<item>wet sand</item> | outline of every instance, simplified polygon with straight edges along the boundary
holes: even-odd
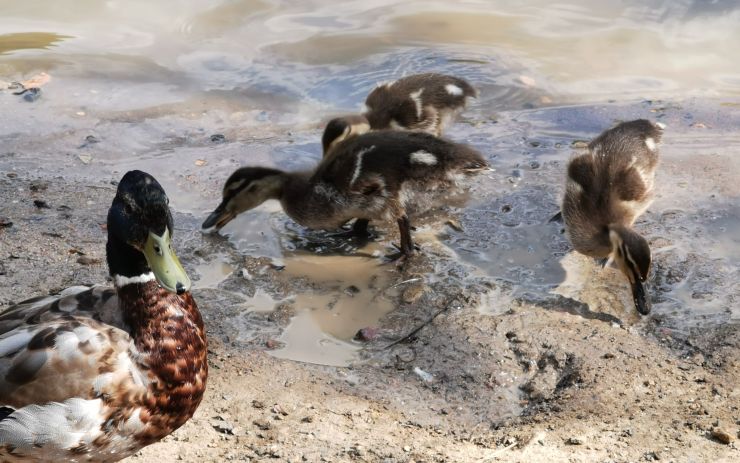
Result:
[[[36,102],[0,89],[0,310],[31,296],[56,293],[68,286],[106,282],[104,221],[119,178],[133,167],[152,172],[168,192],[175,215],[175,247],[192,281],[209,333],[211,374],[205,400],[194,419],[163,442],[146,448],[129,461],[366,461],[370,462],[601,461],[737,461],[740,426],[740,288],[740,185],[740,93],[734,61],[721,58],[737,35],[737,10],[722,2],[701,8],[690,2],[652,9],[638,4],[592,11],[581,2],[551,6],[535,2],[484,12],[471,3],[450,11],[378,2],[337,11],[322,4],[294,5],[278,11],[271,2],[249,1],[212,6],[193,2],[173,21],[164,7],[135,3],[125,13],[110,5],[84,4],[88,18],[60,9],[38,9],[40,17],[27,18],[27,7],[5,7],[7,32],[0,32],[0,81],[22,80],[43,69],[52,76]],[[375,82],[428,69],[465,76],[481,89],[481,97],[449,131],[448,137],[477,146],[496,170],[476,179],[467,200],[413,217],[421,253],[400,268],[379,259],[398,239],[393,224],[374,223],[377,239],[365,248],[295,225],[273,201],[239,217],[217,234],[202,234],[199,224],[219,200],[223,180],[239,165],[256,164],[296,170],[310,169],[320,158],[320,124],[333,115],[355,110]],[[559,207],[566,161],[583,143],[618,121],[642,117],[667,123],[654,203],[636,224],[653,248],[652,314],[641,318],[632,307],[628,285],[619,272],[572,253],[559,224],[547,222]],[[720,429],[735,439],[728,446],[711,434]],[[576,23],[578,34],[562,33]],[[366,340],[354,338],[365,327]]]
[[[203,216],[175,210],[176,246],[186,269],[196,277],[194,293],[204,314],[211,342],[211,377],[206,399],[193,420],[162,443],[145,449],[131,461],[155,461],[175,455],[183,461],[263,460],[294,461],[497,461],[634,461],[656,457],[669,461],[734,461],[739,451],[710,437],[715,428],[737,435],[740,344],[736,322],[737,240],[727,230],[737,226],[736,191],[731,181],[719,186],[714,179],[737,178],[737,162],[730,151],[691,154],[701,168],[687,170],[680,142],[689,138],[678,126],[662,147],[661,185],[692,182],[692,193],[668,195],[662,187],[656,204],[638,224],[655,246],[654,313],[640,318],[630,305],[628,284],[613,269],[602,270],[587,259],[571,253],[558,225],[545,221],[557,205],[560,186],[549,182],[565,164],[544,152],[538,168],[525,159],[518,166],[523,172],[514,185],[500,162],[491,178],[476,183],[468,208],[434,212],[417,219],[422,253],[401,269],[366,256],[394,241],[394,227],[378,223],[379,239],[371,248],[358,251],[313,232],[303,232],[278,212],[269,212],[272,233],[286,230],[276,243],[285,250],[279,258],[265,257],[229,238],[201,233],[197,228]],[[2,308],[31,295],[55,292],[72,284],[105,282],[104,231],[100,228],[115,187],[108,180],[76,181],[42,174],[33,176],[10,167],[0,180],[1,197],[9,199],[2,213],[14,223],[0,230]],[[514,130],[525,120],[547,119],[546,113],[517,114],[517,123],[501,122],[503,131]],[[378,329],[370,341],[352,341],[354,331],[365,326]],[[204,192],[221,180],[216,178],[182,184]],[[647,108],[611,107],[608,114],[639,114]],[[388,346],[422,324],[424,328],[404,343]],[[462,233],[443,224],[452,215],[463,227]],[[674,110],[665,113],[674,128],[682,113]],[[542,145],[554,147],[556,142],[532,130]],[[603,108],[577,108],[580,112],[601,113]],[[49,208],[37,209],[34,199],[47,201]],[[714,203],[710,218],[705,218],[705,203]],[[711,113],[711,102],[693,111]],[[561,136],[565,153],[573,141]],[[732,119],[726,113],[711,124]]]

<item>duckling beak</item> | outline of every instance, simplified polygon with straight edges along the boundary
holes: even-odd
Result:
[[[644,286],[639,277],[635,276],[635,277],[631,283],[634,302],[637,309],[640,314],[644,315],[648,315],[651,309],[651,304],[647,293]]]
[[[177,294],[182,294],[189,290],[191,286],[191,282],[189,278],[172,248],[171,239],[168,228],[167,227],[161,237],[150,231],[143,250],[145,257],[157,280],[162,287]]]
[[[234,219],[235,215],[231,212],[225,210],[222,203],[214,210],[202,224],[202,229],[207,229],[215,226],[216,230],[219,230],[225,226],[229,222]]]

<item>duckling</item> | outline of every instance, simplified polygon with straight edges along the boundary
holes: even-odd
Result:
[[[190,281],[172,248],[173,222],[164,190],[152,176],[140,171],[129,171],[121,180],[107,217],[107,260],[114,287],[99,286],[70,288],[59,295],[29,299],[0,313],[0,461],[118,461],[163,438],[181,426],[192,416],[202,399],[207,379],[207,345],[203,322],[195,302],[189,291]]]
[[[345,116],[333,119],[327,125],[322,138],[324,156],[334,146],[346,139],[373,130],[387,129],[421,131],[440,136],[445,128],[466,105],[469,98],[477,98],[477,91],[464,79],[436,73],[426,73],[405,77],[393,82],[378,85],[368,96],[365,102],[367,110],[364,114]]]
[[[466,105],[468,98],[477,98],[477,91],[464,79],[436,73],[425,73],[405,77],[395,81],[377,86],[367,97],[365,103],[367,110],[364,114],[373,130],[388,129],[417,130],[440,136],[445,128]]]
[[[650,300],[642,284],[647,280],[651,264],[651,253],[647,241],[632,228],[634,222],[648,207],[653,200],[654,179],[659,157],[657,147],[660,142],[664,125],[641,119],[622,123],[602,133],[588,145],[588,153],[573,157],[568,166],[566,189],[562,207],[562,215],[568,236],[575,250],[591,257],[613,261],[627,277],[632,287],[633,299],[638,312],[646,316],[650,310]]]
[[[336,146],[331,155],[324,158],[313,172],[288,173],[276,169],[260,167],[246,167],[239,169],[230,176],[223,189],[223,200],[202,224],[204,229],[212,227],[221,228],[239,214],[255,207],[269,199],[279,199],[286,213],[299,224],[314,229],[335,230],[354,217],[366,221],[384,219],[395,221],[400,231],[401,241],[399,251],[393,258],[410,256],[414,249],[407,209],[412,203],[417,209],[425,206],[418,200],[425,192],[453,187],[464,177],[486,169],[488,164],[478,152],[466,145],[450,142],[425,133],[413,132],[379,131],[366,133],[350,139]]]

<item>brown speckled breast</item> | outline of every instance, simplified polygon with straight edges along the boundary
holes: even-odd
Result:
[[[119,289],[118,293],[125,323],[129,326],[131,335],[140,354],[139,362],[142,369],[147,371],[150,383],[143,397],[129,398],[142,405],[139,417],[143,424],[143,430],[135,437],[144,445],[156,442],[178,428],[191,418],[201,401],[205,390],[208,373],[207,358],[207,343],[202,318],[190,293],[179,296],[163,289],[154,282],[144,284],[128,285]],[[126,397],[121,396],[115,399],[123,401],[122,408],[126,407]]]

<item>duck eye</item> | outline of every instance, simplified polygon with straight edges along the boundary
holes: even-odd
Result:
[[[253,184],[247,188],[247,192],[250,193],[252,193],[256,191],[257,187],[257,185]]]
[[[160,246],[158,245],[154,245],[154,251],[158,254],[156,255],[162,256],[163,254],[163,253]]]

